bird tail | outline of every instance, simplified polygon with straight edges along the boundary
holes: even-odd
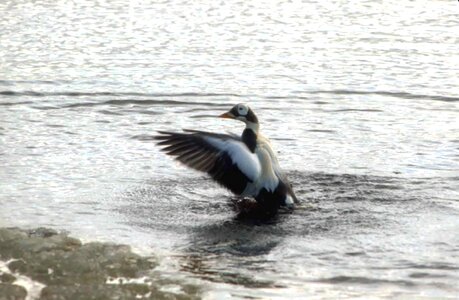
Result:
[[[287,208],[292,209],[295,207],[294,200],[289,194],[287,194],[285,200],[284,204]]]

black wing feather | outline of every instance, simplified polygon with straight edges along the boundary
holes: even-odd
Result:
[[[223,140],[231,139],[239,142],[240,138],[232,135],[211,133],[202,131],[192,130],[185,130],[185,133],[180,133],[160,131],[158,136],[155,137],[162,149],[167,154],[172,156],[177,160],[191,168],[208,173],[213,179],[236,194],[241,194],[251,180],[243,173],[233,161],[228,153],[212,145],[204,139],[207,137],[217,138]]]

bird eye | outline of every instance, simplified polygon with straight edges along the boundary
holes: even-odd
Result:
[[[239,110],[242,111],[244,109],[241,107],[239,107]]]

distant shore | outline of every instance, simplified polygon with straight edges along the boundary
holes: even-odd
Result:
[[[84,244],[80,240],[47,228],[40,228],[29,230],[14,228],[0,228],[0,300],[33,299],[200,299],[200,292],[198,287],[173,280],[160,278],[151,271],[158,265],[156,257],[143,257],[132,252],[129,246],[107,243],[93,242]]]

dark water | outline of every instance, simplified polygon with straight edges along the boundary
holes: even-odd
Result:
[[[207,298],[305,298],[311,299],[358,298],[457,298],[459,294],[459,132],[458,4],[452,0],[417,3],[409,1],[359,2],[207,2],[89,1],[67,2],[22,0],[0,2],[0,226],[49,227],[68,230],[83,238],[127,243],[144,252],[158,251],[162,257],[162,272],[195,281],[205,287]],[[248,102],[259,116],[263,133],[270,137],[303,205],[292,214],[283,213],[269,225],[236,219],[229,194],[200,174],[183,168],[160,153],[150,138],[156,130],[185,128],[241,132],[240,124],[213,118],[239,102]]]

